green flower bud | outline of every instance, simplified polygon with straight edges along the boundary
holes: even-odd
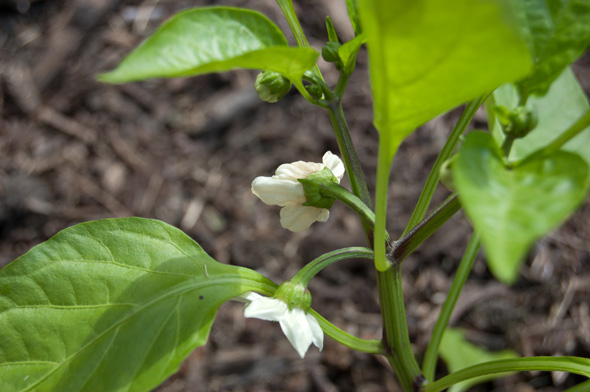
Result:
[[[318,99],[324,99],[324,95],[322,90],[321,87],[315,84],[309,84],[311,85],[306,85],[305,88],[313,98]]]
[[[321,54],[323,59],[328,62],[335,63],[337,69],[340,70],[343,68],[343,64],[338,52],[341,44],[337,42],[328,42],[322,49]]]
[[[284,97],[291,88],[291,82],[280,74],[272,71],[262,71],[257,76],[255,84],[255,89],[260,99],[266,102],[273,103],[278,101]]]
[[[495,107],[494,110],[500,122],[503,126],[505,133],[515,139],[524,137],[532,130],[535,128],[538,122],[538,118],[535,110],[527,108],[523,106],[519,106],[510,111],[504,107]]]
[[[340,58],[338,53],[339,47],[340,49],[341,44],[337,42],[327,42],[325,46],[322,48],[321,53],[323,59],[328,62],[335,62],[340,60]]]
[[[536,126],[538,122],[538,118],[535,111],[526,108],[521,105],[513,110],[510,114],[510,118],[511,122],[510,132],[513,133],[515,137],[520,138],[525,136]]]
[[[308,289],[302,285],[293,283],[290,280],[281,284],[277,289],[273,297],[280,300],[286,304],[291,311],[295,308],[300,309],[306,312],[308,311],[311,305],[312,299],[311,295]]]

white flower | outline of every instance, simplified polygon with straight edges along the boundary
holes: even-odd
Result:
[[[323,332],[316,318],[310,314],[306,314],[304,310],[297,308],[289,309],[286,303],[276,298],[264,297],[255,293],[249,293],[242,297],[249,302],[244,309],[244,315],[248,318],[256,318],[269,321],[279,321],[282,331],[302,359],[312,343],[322,351],[323,345]]]
[[[298,232],[306,229],[315,221],[326,222],[330,214],[328,209],[302,205],[306,200],[303,185],[297,181],[326,168],[330,169],[339,183],[344,175],[345,169],[343,163],[340,158],[328,151],[324,155],[321,163],[306,162],[300,161],[280,165],[272,177],[257,177],[252,183],[252,192],[266,204],[271,205],[277,205],[283,207],[280,212],[280,222],[283,227],[294,232]]]

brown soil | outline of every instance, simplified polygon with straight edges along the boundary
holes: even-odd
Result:
[[[337,203],[328,222],[296,235],[279,227],[278,208],[263,205],[250,193],[250,183],[257,175],[270,175],[279,164],[299,160],[318,161],[326,150],[338,151],[326,112],[311,106],[293,92],[276,105],[259,101],[252,87],[256,72],[242,71],[181,80],[156,80],[119,86],[103,85],[94,80],[96,74],[110,69],[168,16],[190,6],[210,5],[214,1],[172,1],[130,0],[0,1],[0,267],[62,229],[87,220],[134,215],[160,219],[184,230],[218,261],[253,268],[279,283],[291,277],[302,265],[326,251],[365,243],[357,217]],[[590,226],[590,206],[587,202],[564,226],[536,243],[515,287],[504,287],[491,277],[480,254],[451,323],[466,330],[471,341],[493,350],[512,348],[522,355],[576,355],[590,357]],[[380,358],[351,351],[328,339],[322,353],[312,347],[304,360],[299,359],[276,324],[244,318],[240,303],[228,303],[220,309],[207,346],[196,349],[180,368],[158,391],[399,391],[393,373]],[[404,263],[404,278],[409,326],[416,353],[423,354],[432,326],[472,229],[460,213]],[[364,261],[348,261],[322,272],[310,285],[317,311],[352,334],[367,338],[381,337],[378,297],[371,264]],[[389,229],[398,236],[409,218],[427,174],[461,110],[455,110],[428,123],[407,139],[396,159],[390,194]],[[372,114],[365,53],[361,53],[358,69],[351,82],[344,105],[360,159],[373,190],[378,136],[371,124]],[[312,45],[318,49],[326,39],[323,16],[330,14],[343,38],[351,38],[342,1],[297,1]],[[558,373],[524,373],[478,387],[477,391],[560,391],[583,380],[579,377]],[[288,31],[273,0],[227,1],[221,3],[258,9]],[[590,89],[590,58],[587,54],[574,68],[588,93]],[[328,64],[321,65],[329,82],[337,76]],[[485,127],[485,114],[477,113],[475,127]],[[449,192],[439,189],[435,200],[441,200]]]

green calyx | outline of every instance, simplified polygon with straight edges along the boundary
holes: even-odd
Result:
[[[274,298],[278,299],[285,303],[291,311],[295,308],[304,310],[306,313],[310,308],[312,299],[309,290],[303,285],[298,283],[294,283],[290,281],[286,281],[279,286],[274,294]]]
[[[529,132],[535,128],[538,122],[538,116],[534,110],[523,106],[519,106],[510,111],[506,108],[501,106],[494,107],[494,111],[503,127],[504,133],[514,139],[526,136]]]
[[[312,174],[305,178],[299,179],[298,180],[303,186],[306,199],[304,206],[310,206],[320,208],[330,209],[334,203],[335,199],[333,197],[325,196],[322,192],[322,186],[332,183],[338,184],[338,181],[330,169],[326,167],[322,170]]]
[[[290,89],[292,84],[289,80],[277,72],[269,71],[263,71],[258,74],[255,83],[255,89],[260,99],[266,102],[273,103],[278,101],[284,97]]]

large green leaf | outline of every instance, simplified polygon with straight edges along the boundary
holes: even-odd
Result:
[[[506,168],[503,163],[502,153],[491,135],[483,132],[471,132],[466,138],[452,167],[454,183],[465,211],[475,227],[481,231],[482,240],[490,269],[498,279],[508,284],[513,283],[516,279],[521,262],[532,243],[565,220],[570,213],[584,201],[588,186],[588,165],[579,155],[563,151],[558,151],[542,160],[532,160],[514,168]]]
[[[122,83],[160,77],[184,77],[239,68],[260,69],[278,72],[296,83],[300,83],[302,74],[314,65],[319,54],[312,49],[290,48],[283,34],[275,24],[263,15],[254,11],[228,7],[211,7],[186,10],[177,14],[164,24],[150,37],[124,59],[116,69],[98,77],[101,81],[113,83]]]
[[[521,160],[533,152],[549,144],[556,139],[568,128],[578,120],[589,108],[589,104],[584,92],[568,66],[551,86],[544,96],[532,96],[527,100],[526,107],[536,112],[538,117],[538,124],[530,133],[523,138],[514,141],[510,154],[511,160]],[[504,137],[499,121],[493,115],[493,105],[504,106],[511,111],[519,105],[519,97],[516,88],[510,84],[505,84],[497,89],[486,103],[487,113],[492,115],[489,125],[496,140],[501,144]],[[590,127],[589,127],[564,145],[561,149],[579,154],[590,166]]]
[[[407,1],[368,0],[358,3],[364,33],[367,39],[374,104],[374,122],[381,134],[382,142],[390,141],[394,148],[417,127],[443,112],[478,96],[491,91],[504,82],[516,80],[526,75],[531,68],[531,59],[525,42],[521,35],[515,11],[511,7],[509,1],[455,0],[450,1],[428,0]]]
[[[564,68],[581,56],[590,42],[590,0],[521,0],[514,2],[519,8],[521,24],[533,55],[534,65],[533,71],[523,80],[518,83],[524,98],[532,94],[544,95],[551,84],[562,72]]]
[[[200,246],[179,230],[159,221],[135,218],[87,222],[64,230],[46,242],[39,245],[0,271],[0,383],[2,391],[150,391],[178,369],[180,362],[196,347],[205,343],[217,308],[224,302],[246,291],[254,290],[269,294],[274,290],[274,284],[251,270],[219,263],[208,256]]]
[[[440,355],[447,365],[450,372],[454,372],[474,365],[480,363],[496,360],[512,358],[517,358],[518,356],[513,350],[504,350],[496,352],[490,352],[469,342],[465,337],[462,331],[457,329],[447,329],[443,335],[440,346]],[[449,392],[459,392],[466,391],[470,387],[479,383],[491,380],[502,376],[502,374],[494,374],[496,375],[478,377],[473,379],[456,384],[449,388]]]

